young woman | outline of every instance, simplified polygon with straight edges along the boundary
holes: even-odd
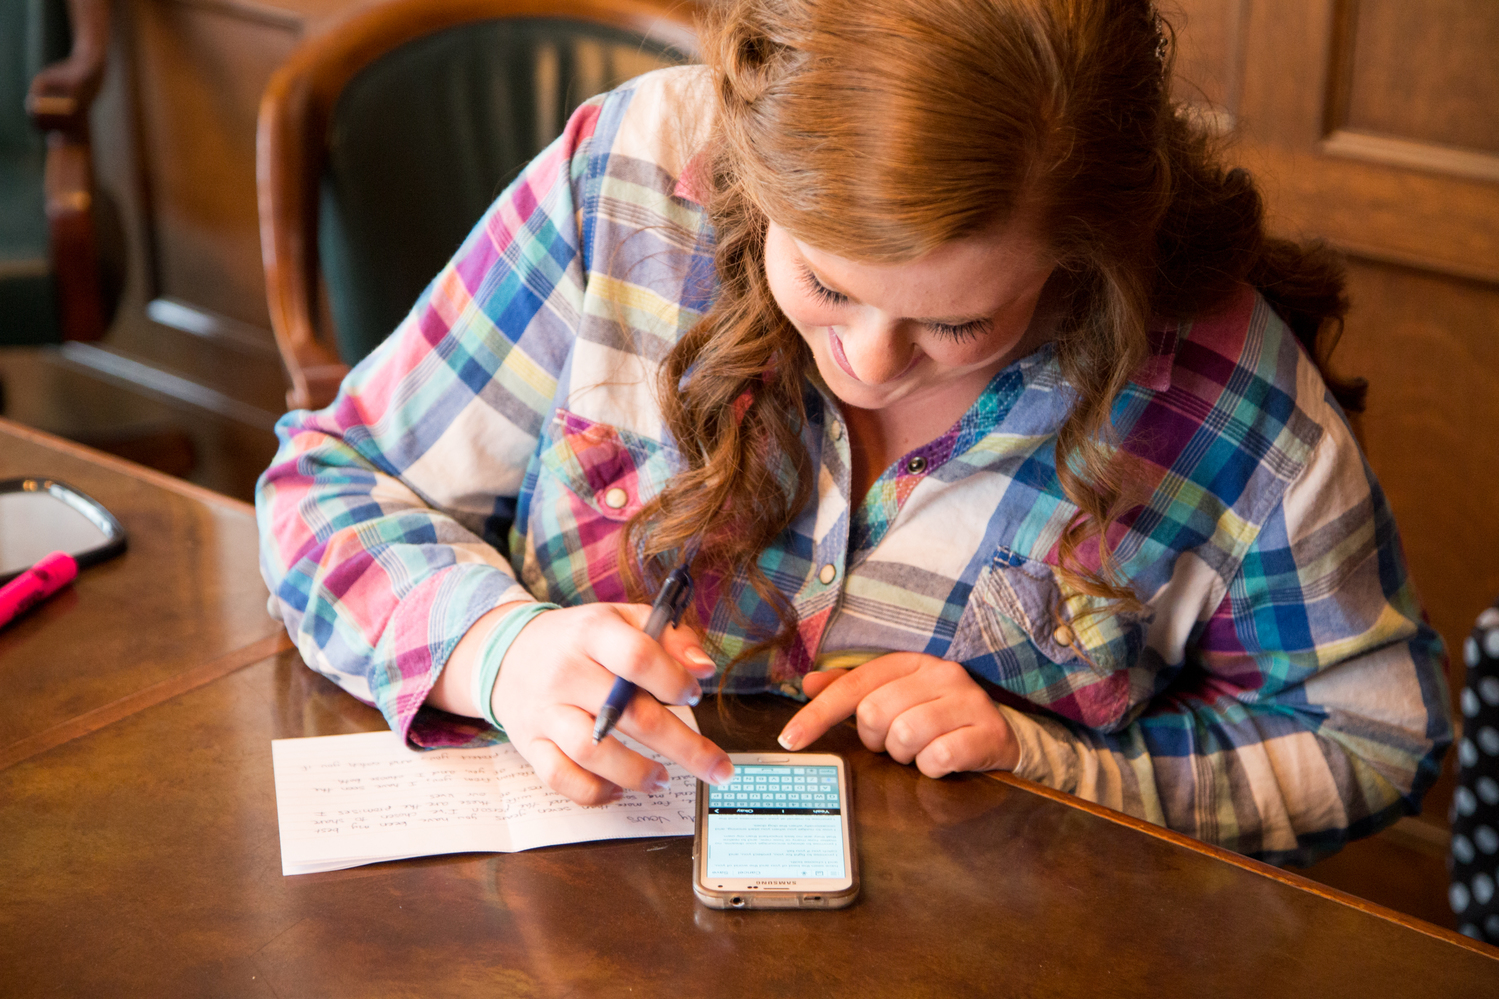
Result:
[[[1303,861],[1416,809],[1451,738],[1439,640],[1423,622],[1386,503],[1357,446],[1319,364],[1346,303],[1326,253],[1266,238],[1251,179],[1221,167],[1168,94],[1170,35],[1144,0],[736,0],[714,6],[704,26],[706,66],[652,73],[580,108],[561,137],[503,194],[390,339],[353,371],[328,410],[288,414],[259,496],[265,577],[307,663],[382,711],[415,746],[468,745],[507,736],[555,789],[586,803],[660,785],[665,771],[611,738],[592,744],[592,717],[618,675],[642,686],[619,728],[712,782],[732,773],[725,754],[665,711],[710,689],[810,697],[780,738],[797,750],[852,713],[865,743],[931,775],[1000,767],[1269,861]],[[698,594],[690,619],[655,643],[641,632],[653,586],[696,538]]]

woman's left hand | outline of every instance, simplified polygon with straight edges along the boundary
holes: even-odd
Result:
[[[961,665],[925,654],[902,652],[881,655],[852,670],[833,670],[806,675],[802,690],[813,699],[792,718],[778,738],[783,747],[794,752],[820,738],[829,728],[854,714],[861,740],[871,751],[884,751],[902,765],[914,761],[921,772],[935,778],[957,771],[1010,770],[1018,763],[1019,747],[1002,713]]]

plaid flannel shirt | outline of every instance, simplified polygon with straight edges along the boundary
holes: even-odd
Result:
[[[994,694],[1022,747],[1018,774],[1271,862],[1303,861],[1416,809],[1451,738],[1441,642],[1423,620],[1385,499],[1314,366],[1264,300],[1247,288],[1214,315],[1154,332],[1153,354],[1114,406],[1122,464],[1151,497],[1116,524],[1109,541],[1147,613],[1088,614],[1094,603],[1058,581],[1057,540],[1074,511],[1055,473],[1055,434],[1074,400],[1049,347],[1003,369],[951,431],[896,461],[852,509],[849,448],[837,400],[809,381],[803,438],[816,475],[811,502],[759,563],[801,615],[793,650],[736,667],[724,689],[798,693],[805,672],[905,649],[959,661]],[[532,597],[565,605],[625,599],[616,564],[618,531],[682,464],[653,396],[659,362],[713,300],[712,235],[691,178],[709,127],[705,70],[691,67],[652,73],[580,107],[560,137],[501,195],[391,337],[353,370],[327,410],[289,413],[278,426],[282,449],[258,487],[263,569],[273,601],[308,664],[380,710],[415,746],[468,745],[503,737],[485,726],[422,705],[452,648],[481,614],[506,601]],[[761,627],[776,618],[743,581],[706,581],[695,608],[716,646],[731,656],[749,639],[728,608]]]

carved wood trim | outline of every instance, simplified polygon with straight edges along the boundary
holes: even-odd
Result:
[[[1328,155],[1419,170],[1440,175],[1499,184],[1499,155],[1353,130],[1339,129],[1331,133],[1319,146],[1320,151]]]
[[[1328,52],[1323,135],[1330,135],[1346,124],[1349,116],[1352,98],[1355,34],[1358,21],[1358,0],[1333,0],[1331,15],[1332,19]]]
[[[1296,238],[1316,234],[1355,255],[1490,284],[1499,284],[1499,187],[1449,174],[1438,178],[1367,158],[1324,155],[1318,150],[1298,152],[1277,144],[1244,142],[1235,148],[1235,160],[1251,170],[1266,193],[1271,227]]]
[[[272,78],[261,101],[257,131],[257,182],[263,263],[273,332],[292,383],[287,403],[294,408],[316,408],[330,403],[347,368],[329,342],[319,338],[315,317],[318,268],[316,228],[318,184],[323,167],[328,119],[341,90],[362,68],[406,42],[464,23],[507,17],[583,19],[628,30],[689,53],[696,51],[692,4],[662,0],[393,0],[356,14],[299,48]]]

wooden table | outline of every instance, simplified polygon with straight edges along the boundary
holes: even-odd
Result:
[[[167,647],[152,633],[180,626],[181,614],[156,627],[143,608],[126,628],[84,580],[74,603],[28,621],[22,639],[1,632],[0,661],[10,677],[13,652],[60,642],[68,619],[96,636],[96,671],[155,694],[118,707],[108,723],[86,725],[52,743],[0,768],[0,994],[216,996],[825,996],[1177,996],[1478,996],[1499,994],[1499,950],[1015,780],[966,775],[935,782],[862,749],[850,727],[837,728],[820,746],[849,755],[865,887],[855,906],[838,912],[714,912],[695,903],[690,888],[690,841],[684,838],[580,844],[516,854],[437,857],[292,878],[281,876],[269,740],[381,728],[379,716],[306,668],[293,650],[265,646],[254,625],[264,592],[246,592],[228,624],[180,638],[170,668],[134,653]],[[115,571],[134,574],[154,549],[144,535],[182,525],[220,524],[224,536],[239,538],[241,509],[62,448],[81,465],[66,474],[107,504],[144,482],[177,516],[131,525],[139,541]],[[698,710],[703,729],[730,749],[767,749],[792,706],[768,696],[736,703],[727,729],[711,703]],[[198,560],[200,577],[226,581],[254,571],[253,549],[235,541]],[[74,674],[52,671],[38,704],[69,705]],[[237,599],[229,588],[193,606],[207,614]],[[0,427],[0,451],[10,463],[14,428]]]
[[[83,571],[74,584],[0,632],[0,767],[13,763],[290,646],[282,628],[265,611],[266,589],[257,570],[257,531],[251,506],[6,420],[0,420],[0,478],[43,476],[66,482],[104,504],[126,528],[129,547],[123,556]]]

